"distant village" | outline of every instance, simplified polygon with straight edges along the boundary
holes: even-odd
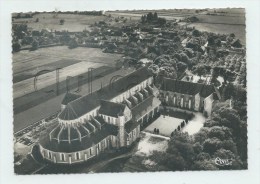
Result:
[[[139,21],[134,23],[125,25],[128,20],[124,17],[114,17],[110,15],[106,15],[101,11],[94,13],[101,16],[108,16],[110,21],[100,21],[90,25],[90,30],[86,29],[80,32],[70,32],[67,30],[58,31],[45,28],[41,30],[32,30],[26,24],[13,24],[13,52],[18,52],[21,50],[35,50],[39,48],[66,45],[71,49],[78,47],[89,47],[100,48],[103,52],[124,54],[124,57],[119,61],[119,65],[125,65],[139,67],[147,63],[151,63],[156,64],[162,70],[162,66],[155,61],[161,58],[169,61],[162,61],[168,63],[175,62],[178,66],[175,71],[179,74],[183,73],[187,68],[203,75],[205,71],[215,67],[224,66],[224,70],[220,69],[222,73],[227,73],[229,80],[237,80],[238,84],[246,82],[244,74],[246,70],[245,63],[245,48],[234,34],[227,35],[202,32],[192,27],[186,26],[191,22],[195,22],[199,19],[195,16],[179,20],[167,21],[163,18],[158,17],[156,12],[151,12],[142,16]],[[92,12],[75,12],[78,14],[85,14],[90,15],[95,14]],[[167,66],[163,66],[163,71],[172,71]],[[66,24],[66,20],[61,19],[59,24]],[[35,14],[26,14],[22,17],[31,17]],[[119,25],[110,25],[114,21]],[[14,18],[21,17],[21,15],[15,15]],[[182,25],[178,24],[184,22],[187,24]],[[200,67],[201,63],[205,67]],[[72,12],[62,12],[65,13],[74,13]],[[36,22],[40,21],[37,17]]]

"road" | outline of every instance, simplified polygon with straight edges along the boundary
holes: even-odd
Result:
[[[14,132],[16,132],[38,121],[51,115],[60,110],[61,106],[61,102],[65,94],[60,94],[60,95],[53,97],[53,98],[31,108],[17,114],[14,114]],[[93,92],[101,88],[101,82],[103,86],[109,83],[110,80],[113,76],[118,75],[126,75],[134,71],[133,69],[121,69],[119,70],[114,72],[105,76],[105,77],[100,78],[93,81],[92,86]],[[87,94],[88,92],[88,84],[86,84],[82,86],[82,90],[78,93],[81,95]]]

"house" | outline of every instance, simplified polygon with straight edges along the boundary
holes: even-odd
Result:
[[[239,39],[235,39],[231,42],[231,46],[237,48],[241,48],[242,46],[242,45]]]

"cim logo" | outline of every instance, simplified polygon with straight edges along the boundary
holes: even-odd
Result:
[[[219,166],[225,166],[232,165],[232,159],[222,159],[218,157],[215,159],[215,164]]]

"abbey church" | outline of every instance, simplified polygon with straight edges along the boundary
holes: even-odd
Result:
[[[41,136],[39,142],[41,155],[47,160],[54,163],[67,164],[77,163],[86,161],[98,155],[102,152],[109,149],[117,149],[130,146],[139,137],[141,129],[163,110],[162,106],[167,106],[172,108],[203,112],[210,116],[213,103],[220,99],[218,91],[214,86],[175,80],[165,78],[159,89],[155,87],[154,83],[153,76],[146,66],[128,75],[119,79],[112,83],[92,93],[82,96],[70,93],[66,94],[61,105],[61,111],[58,117],[58,122],[55,128],[51,130],[48,134]]]

